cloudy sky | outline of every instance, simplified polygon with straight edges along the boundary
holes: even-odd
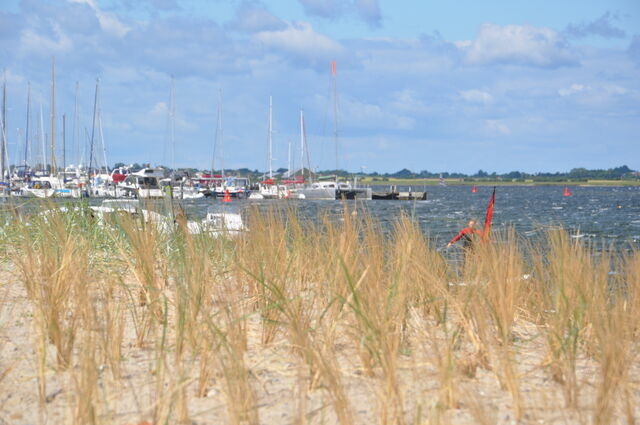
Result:
[[[108,162],[141,162],[209,168],[217,140],[216,167],[266,169],[269,95],[273,97],[274,168],[287,166],[290,143],[293,158],[299,158],[299,111],[303,109],[312,168],[335,169],[334,106],[331,60],[336,60],[338,167],[354,171],[393,172],[405,167],[417,171],[565,171],[574,167],[607,168],[624,164],[640,170],[640,3],[636,0],[491,1],[461,0],[453,2],[426,0],[300,0],[256,1],[218,0],[4,0],[0,1],[0,67],[4,68],[7,82],[7,129],[11,163],[24,156],[28,83],[31,87],[30,162],[39,160],[41,134],[48,139],[51,127],[51,61],[56,58],[56,144],[62,140],[62,113],[67,115],[67,162],[74,162],[86,152],[91,133],[96,78],[100,79],[100,115]],[[170,118],[172,75],[174,88],[175,155],[171,148]],[[217,124],[220,104],[223,125]]]

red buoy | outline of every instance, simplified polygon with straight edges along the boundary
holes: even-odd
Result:
[[[571,196],[571,193],[568,187],[565,187],[564,192],[564,196],[566,197]]]
[[[472,189],[472,193],[476,193],[477,191],[477,187],[474,185]]]
[[[223,200],[222,202],[232,202],[231,197],[228,189],[226,189],[224,193]]]

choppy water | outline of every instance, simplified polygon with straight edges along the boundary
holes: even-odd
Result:
[[[496,192],[496,201],[493,221],[494,229],[512,225],[522,236],[534,238],[542,234],[549,226],[562,226],[577,237],[605,242],[619,248],[640,247],[640,187],[584,187],[570,186],[572,197],[563,197],[564,187],[554,186],[525,187],[521,186],[499,186]],[[384,225],[390,224],[403,212],[415,218],[424,232],[434,239],[439,246],[443,245],[463,227],[470,218],[477,218],[482,223],[492,187],[478,187],[478,193],[472,193],[470,186],[427,186],[428,197],[427,201],[346,201],[351,209],[356,202],[359,207],[366,209],[373,218]],[[180,201],[190,219],[201,219],[209,209],[245,212],[253,206],[264,208],[274,205],[293,205],[305,217],[313,219],[322,214],[328,214],[339,219],[345,204],[341,201],[321,201],[299,200],[280,201],[258,200],[235,200],[227,205],[219,200],[205,199]],[[92,205],[100,200],[91,200]]]
[[[563,196],[564,187],[554,186],[525,187],[521,186],[497,187],[493,222],[494,228],[514,226],[517,232],[526,237],[535,237],[551,226],[562,226],[574,236],[612,243],[619,247],[631,245],[640,246],[640,187],[570,187],[573,196],[567,197]],[[402,211],[416,219],[423,231],[440,244],[445,243],[463,227],[470,218],[477,218],[482,225],[486,208],[492,191],[492,187],[478,187],[478,193],[472,193],[470,186],[427,186],[428,197],[427,201],[391,201],[385,200],[357,201],[359,206],[366,209],[371,216],[383,224],[393,222]],[[185,209],[193,216],[204,215],[208,207],[245,210],[252,205],[267,207],[275,202],[293,202],[301,213],[311,219],[324,212],[339,218],[344,207],[343,201],[268,201],[238,200],[226,205],[218,201],[203,199],[185,203]],[[347,201],[352,208],[354,201]]]

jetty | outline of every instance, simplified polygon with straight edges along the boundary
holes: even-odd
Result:
[[[412,191],[410,187],[408,191],[401,191],[397,190],[397,186],[390,186],[389,191],[373,191],[370,199],[377,200],[427,200],[427,191]]]

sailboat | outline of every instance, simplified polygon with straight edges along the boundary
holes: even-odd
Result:
[[[28,164],[28,156],[30,145],[30,127],[31,93],[30,82],[28,82],[27,87],[26,119],[25,133],[24,138],[24,154],[22,164],[18,166],[18,161],[16,161],[16,165],[13,172],[12,179],[14,186],[11,193],[19,195],[19,188],[25,185],[31,176],[31,171]]]
[[[230,197],[243,198],[249,195],[250,181],[248,177],[226,176],[224,166],[223,137],[222,114],[222,89],[219,93],[218,114],[213,149],[211,174],[205,174],[195,180],[202,187],[201,189],[206,196],[210,196],[216,198],[223,198],[228,191]],[[218,150],[220,151],[221,165],[220,174],[214,174],[216,154]]]
[[[43,119],[42,114],[42,106],[40,113],[40,134],[43,152],[42,159],[43,169],[41,174],[33,177],[21,191],[22,196],[32,197],[47,198],[51,197],[78,198],[82,196],[82,190],[76,187],[66,187],[64,180],[64,168],[62,178],[57,173],[57,169],[55,159],[55,60],[52,60],[52,64],[51,73],[52,77],[51,88],[51,133],[50,146],[51,152],[50,159],[50,167],[47,174],[46,165],[46,160]],[[64,121],[65,119],[63,115],[63,138],[64,136]]]
[[[103,132],[102,127],[99,91],[99,79],[96,79],[96,84],[94,98],[94,105],[89,153],[89,162],[88,173],[93,176],[90,179],[90,196],[95,197],[108,197],[112,198],[131,197],[136,195],[128,187],[124,187],[119,183],[124,183],[124,179],[118,178],[118,182],[113,179],[114,173],[109,171]],[[104,166],[97,166],[97,157],[95,158],[96,164],[94,168],[94,160],[96,129],[97,129],[102,149]],[[79,167],[68,171],[71,173],[75,172],[79,176],[76,180],[79,187],[83,186],[82,170]]]
[[[334,175],[318,179],[309,186],[301,188],[297,187],[292,191],[297,198],[306,199],[324,199],[328,200],[345,199],[372,199],[372,192],[371,188],[354,188],[347,182],[342,182],[338,181],[338,176]],[[338,118],[336,74],[336,62],[332,61],[331,66],[334,107],[334,134],[335,150],[336,172],[338,169]],[[300,114],[301,144],[301,166],[304,162],[304,149],[306,145],[306,137],[303,110]],[[308,150],[307,148],[307,163],[308,161]],[[304,171],[303,165],[300,170]]]
[[[306,137],[304,115],[304,113],[301,109],[300,114],[300,138],[301,160],[301,173],[302,179],[299,180],[300,183],[295,184],[288,188],[290,196],[299,199],[326,200],[335,200],[337,193],[337,181],[321,181],[313,182],[309,185],[303,184],[304,180],[304,162],[306,141]]]
[[[58,178],[54,175],[55,164],[54,153],[55,139],[54,135],[55,129],[55,62],[52,63],[51,124],[51,156],[49,159],[49,167],[47,164],[46,145],[42,103],[40,107],[39,136],[41,145],[41,169],[37,171],[27,179],[27,184],[21,188],[20,193],[23,196],[44,198],[53,197],[56,193],[56,189],[61,189],[62,185]],[[30,112],[27,110],[27,119]],[[28,104],[29,102],[29,93],[28,95]]]
[[[279,185],[274,178],[272,165],[273,139],[273,110],[272,95],[269,98],[268,140],[268,177],[259,183],[257,192],[252,192],[249,197],[252,199],[278,199],[286,196],[286,187]]]
[[[19,192],[21,196],[29,197],[48,198],[53,196],[55,192],[54,191],[51,183],[46,172],[46,161],[45,142],[43,116],[43,112],[42,105],[40,105],[39,135],[42,151],[42,156],[41,163],[42,169],[36,172],[34,176],[28,178],[25,185],[21,188]]]
[[[205,196],[193,183],[187,172],[177,172],[175,165],[175,97],[174,80],[172,77],[171,84],[169,114],[170,137],[171,163],[172,170],[169,176],[160,180],[160,184],[165,194],[170,195],[175,199],[197,199]]]

